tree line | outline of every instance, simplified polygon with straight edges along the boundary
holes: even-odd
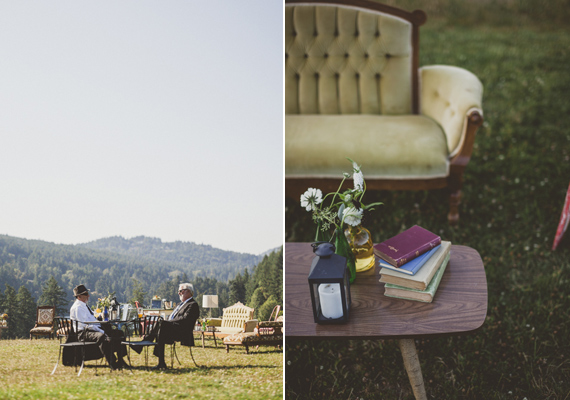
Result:
[[[141,283],[145,292],[153,295],[163,291],[162,283],[185,276],[189,281],[199,278],[213,278],[226,283],[246,268],[250,271],[262,258],[256,255],[224,251],[207,246],[181,242],[164,243],[157,239],[141,237],[126,240],[120,237],[103,239],[82,245],[61,245],[35,240],[29,240],[0,235],[0,291],[6,283],[15,288],[25,285],[36,300],[40,296],[43,285],[52,275],[68,294],[68,300],[73,300],[71,290],[76,285],[82,283],[92,290],[93,294],[100,297],[115,291],[119,301],[125,303],[133,296],[132,290],[138,286],[132,284],[135,280]]]
[[[201,316],[221,317],[223,309],[239,301],[255,309],[254,317],[260,320],[267,320],[276,305],[283,305],[283,248],[269,254],[253,267],[251,274],[246,267],[227,283],[211,277],[200,276],[191,278],[184,273],[160,282],[153,291],[149,291],[147,283],[136,278],[132,278],[127,287],[119,290],[128,293],[120,303],[128,302],[134,305],[135,301],[148,306],[153,296],[158,296],[169,301],[179,302],[177,291],[179,283],[190,282],[194,285],[196,299],[201,309]],[[0,291],[0,310],[7,315],[8,327],[2,334],[2,338],[14,338],[29,337],[29,332],[36,320],[36,307],[48,305],[56,307],[56,316],[67,316],[73,299],[72,288],[64,288],[52,274],[41,287],[40,293],[37,299],[28,288],[26,284],[20,285],[18,289],[6,282],[4,292]],[[205,293],[218,295],[219,307],[211,310],[202,308],[202,297]],[[97,301],[97,295],[92,294],[89,304],[94,307]],[[114,285],[106,282],[109,292],[103,292],[101,296],[109,294]]]

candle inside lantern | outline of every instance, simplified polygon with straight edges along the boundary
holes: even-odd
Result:
[[[318,289],[321,308],[322,313],[324,317],[328,318],[335,319],[339,318],[343,316],[343,312],[341,295],[340,284],[336,283],[331,284],[321,284]]]

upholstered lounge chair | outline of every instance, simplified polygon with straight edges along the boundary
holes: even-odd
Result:
[[[283,343],[283,317],[278,317],[276,321],[263,321],[259,322],[253,332],[242,332],[226,336],[223,340],[227,352],[229,353],[230,346],[244,346],[248,355],[249,353],[249,348],[253,346],[258,347],[262,345],[268,346],[267,345],[280,347]]]
[[[347,156],[362,166],[368,190],[418,190],[448,188],[450,195],[449,223],[456,223],[460,217],[458,211],[464,170],[471,157],[476,131],[482,123],[482,83],[470,72],[458,67],[438,65],[419,67],[419,28],[427,19],[424,11],[409,12],[368,0],[286,0],[285,15],[285,155],[286,196],[296,199],[309,187],[320,188],[324,193],[337,190],[343,172],[351,170]]]

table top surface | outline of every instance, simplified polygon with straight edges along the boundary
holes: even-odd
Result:
[[[384,295],[384,283],[379,282],[379,265],[357,275],[356,280],[351,286],[352,301],[349,322],[345,324],[323,325],[314,323],[308,279],[311,262],[314,256],[310,243],[285,243],[285,300],[288,322],[285,326],[286,338],[313,339],[395,339],[460,334],[475,331],[483,325],[487,312],[487,284],[483,262],[478,252],[467,246],[452,245],[449,262],[432,303],[427,303],[391,298]]]

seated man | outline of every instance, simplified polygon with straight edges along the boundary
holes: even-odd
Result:
[[[91,342],[97,342],[102,353],[106,358],[111,368],[115,369],[123,367],[125,365],[123,358],[126,354],[126,348],[120,344],[124,337],[124,333],[120,330],[114,330],[107,324],[103,324],[103,329],[100,324],[85,324],[81,322],[93,322],[98,321],[87,303],[89,299],[89,290],[83,285],[79,285],[74,288],[74,295],[76,299],[70,310],[70,318],[76,321],[80,321],[78,325],[78,340],[83,340]],[[116,358],[113,353],[118,353]]]
[[[194,293],[193,285],[189,283],[183,283],[179,285],[178,294],[180,299],[180,303],[173,311],[167,320],[161,321],[146,340],[156,340],[157,344],[154,350],[154,355],[158,357],[158,365],[152,369],[166,369],[166,365],[164,357],[164,352],[165,344],[172,344],[176,341],[180,341],[182,345],[194,346],[194,341],[193,332],[194,326],[200,314],[199,306],[193,297]]]

